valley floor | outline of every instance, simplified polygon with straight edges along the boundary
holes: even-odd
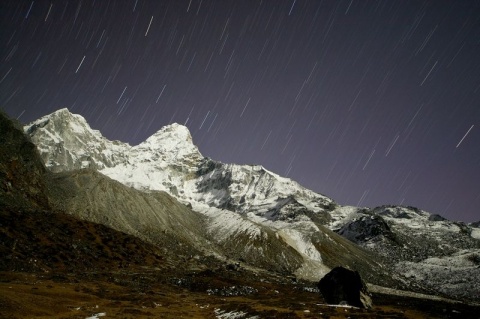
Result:
[[[369,310],[326,305],[322,298],[312,285],[294,282],[281,277],[255,278],[255,274],[237,270],[207,271],[188,274],[178,277],[177,274],[151,269],[136,269],[127,271],[115,272],[72,274],[0,272],[0,318],[6,318],[133,318],[327,318],[475,318],[480,312],[480,306],[476,306],[377,293],[373,295],[374,308]]]

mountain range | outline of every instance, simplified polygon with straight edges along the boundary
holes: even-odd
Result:
[[[318,280],[333,267],[340,264],[360,270],[370,283],[379,285],[401,287],[448,296],[453,298],[475,300],[480,299],[480,231],[478,225],[452,221],[413,207],[387,206],[372,208],[341,206],[332,199],[307,189],[258,165],[225,164],[203,156],[194,144],[188,128],[178,124],[171,124],[161,129],[139,145],[133,146],[123,142],[107,140],[98,130],[93,130],[82,116],[61,109],[24,126],[24,131],[35,144],[44,163],[50,171],[68,175],[68,180],[61,174],[55,177],[53,194],[69,189],[64,196],[51,196],[53,204],[81,217],[148,240],[154,243],[165,234],[178,236],[194,249],[226,259],[240,261],[256,267],[293,274],[301,279]],[[174,203],[175,211],[163,207],[157,198],[164,196]]]

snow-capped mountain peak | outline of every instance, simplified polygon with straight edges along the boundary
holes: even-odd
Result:
[[[45,116],[25,126],[23,131],[31,137],[32,141],[36,144],[45,163],[48,168],[56,172],[89,167],[97,169],[114,166],[125,160],[125,154],[131,146],[129,144],[117,141],[111,141],[107,139],[97,130],[92,129],[85,119],[80,115],[71,113],[66,107],[51,114]]]
[[[203,157],[196,146],[193,143],[192,137],[187,127],[176,123],[173,123],[162,128],[143,142],[136,146],[132,149],[134,156],[144,161],[147,157],[150,160],[160,157],[165,161],[172,163],[175,162],[186,161],[193,165],[197,164]]]
[[[25,130],[28,134],[33,132],[34,130],[48,126],[54,129],[59,132],[70,131],[77,134],[92,134],[97,135],[100,133],[91,129],[84,117],[80,115],[76,114],[72,114],[67,108],[62,108],[48,115],[44,116],[28,125]]]
[[[186,126],[176,123],[172,123],[172,124],[165,126],[159,130],[154,134],[146,140],[146,142],[150,140],[161,139],[168,139],[173,140],[184,141],[189,142],[193,144],[192,137],[189,130]]]

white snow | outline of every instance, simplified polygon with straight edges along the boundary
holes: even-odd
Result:
[[[244,235],[252,240],[260,238],[262,234],[261,228],[251,221],[236,213],[227,210],[223,210],[213,207],[207,207],[198,204],[193,207],[196,211],[200,212],[209,217],[210,221],[208,224],[208,232],[215,235],[215,240],[220,241],[224,241],[237,234],[241,234]]]
[[[351,206],[340,206],[335,209],[331,214],[332,219],[328,226],[331,229],[336,229],[340,228],[345,224],[350,221],[354,218],[358,218],[359,216],[358,211],[362,208]]]
[[[78,134],[82,134],[86,131],[86,127],[83,125],[80,124],[86,123],[84,118],[80,116],[76,116],[74,117],[78,120],[77,121],[73,121],[69,123],[69,125],[73,132]]]
[[[303,255],[310,259],[318,261],[322,261],[322,257],[318,251],[308,238],[306,238],[306,235],[302,233],[295,229],[281,229],[278,233],[281,238],[288,244]]]
[[[102,317],[106,316],[106,313],[104,312],[100,313],[94,314],[91,316],[84,319],[100,319],[98,318]]]
[[[471,230],[471,237],[476,239],[480,239],[480,228],[478,228],[472,227]]]
[[[89,167],[90,163],[91,162],[85,161],[81,161],[81,168],[85,168]]]
[[[228,312],[217,308],[214,311],[215,317],[218,319],[257,319],[261,318],[257,316],[250,316],[246,313],[242,311],[232,311]]]

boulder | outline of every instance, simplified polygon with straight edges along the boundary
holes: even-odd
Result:
[[[347,269],[343,267],[335,267],[318,282],[318,287],[325,300],[329,304],[347,304],[351,306],[362,308],[372,308],[372,301],[366,285],[361,278],[358,272]]]

